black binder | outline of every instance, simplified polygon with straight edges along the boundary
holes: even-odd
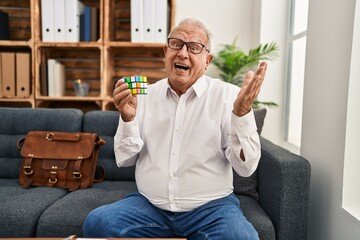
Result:
[[[9,18],[8,13],[1,11],[0,12],[0,40],[10,40],[9,23]]]

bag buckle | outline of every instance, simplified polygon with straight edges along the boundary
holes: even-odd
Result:
[[[24,167],[24,171],[25,175],[29,175],[33,174],[33,169],[32,171],[31,166],[24,166],[23,169]]]
[[[82,175],[81,173],[77,171],[77,172],[74,171],[73,173],[74,179],[79,179],[83,176]]]
[[[49,141],[52,141],[53,139],[52,138],[54,135],[54,133],[47,133],[46,135],[46,139]]]
[[[58,166],[52,166],[53,171],[50,171],[50,175],[51,174],[49,179],[49,183],[54,184],[57,182],[57,177],[56,179],[57,171],[56,173],[57,167]]]
[[[54,184],[57,182],[57,178],[55,176],[54,178],[50,177],[49,179],[49,183]]]

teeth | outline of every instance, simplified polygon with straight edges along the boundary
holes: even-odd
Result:
[[[189,68],[189,66],[183,64],[175,63],[175,67],[181,69],[188,70]]]

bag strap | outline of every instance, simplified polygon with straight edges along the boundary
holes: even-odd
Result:
[[[105,171],[103,167],[99,165],[96,166],[96,171],[94,179],[94,181],[92,182],[97,183],[102,182],[105,178]]]
[[[46,134],[46,139],[50,141],[67,141],[78,142],[80,139],[80,134],[76,133],[72,134],[66,133],[57,132],[57,133],[50,132]]]
[[[27,188],[31,185],[32,181],[32,177],[31,176],[33,173],[33,169],[31,167],[32,158],[30,157],[25,157],[24,160],[23,168],[24,174],[26,177],[26,181],[22,186],[23,188]]]
[[[18,141],[16,145],[17,149],[20,151],[22,147],[25,140],[25,136],[24,136],[22,137],[18,140]]]
[[[105,140],[98,136],[97,136],[96,140],[95,145],[100,146],[105,144],[107,142]]]
[[[81,183],[82,175],[80,171],[81,166],[82,162],[82,159],[78,159],[75,163],[73,171],[73,176],[74,178],[77,182],[77,184],[73,187],[68,190],[70,191],[74,191],[79,188]]]

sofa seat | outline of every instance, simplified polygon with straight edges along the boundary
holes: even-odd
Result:
[[[36,237],[51,237],[58,236],[65,237],[71,235],[83,236],[82,231],[82,226],[85,219],[89,212],[95,208],[104,205],[120,200],[130,193],[138,190],[134,181],[105,181],[103,182],[94,184],[92,188],[77,190],[68,194],[54,203],[44,211],[39,220]]]
[[[240,206],[243,211],[244,214],[249,221],[253,224],[254,228],[258,231],[259,237],[262,240],[269,239],[276,239],[275,233],[275,229],[273,223],[270,218],[263,209],[260,205],[258,201],[257,201],[252,197],[241,195],[237,195],[237,196],[240,201]]]
[[[0,236],[9,238],[20,237],[35,237],[38,223],[38,220],[45,210],[58,200],[63,198],[68,192],[67,190],[58,188],[38,187],[34,188],[24,189],[19,186],[17,179],[0,179],[0,214]]]

